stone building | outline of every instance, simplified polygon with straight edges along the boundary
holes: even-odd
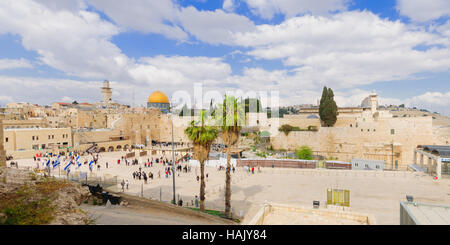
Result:
[[[311,147],[316,154],[326,157],[349,162],[354,158],[359,158],[377,160],[382,160],[386,162],[386,167],[392,169],[406,169],[408,164],[413,163],[413,153],[417,145],[426,144],[440,144],[439,140],[435,135],[433,129],[433,120],[431,116],[423,117],[395,118],[388,110],[379,110],[378,105],[377,94],[373,93],[364,100],[359,108],[349,108],[339,109],[340,113],[335,127],[320,127],[320,119],[308,119],[301,115],[288,117],[285,119],[281,119],[281,125],[285,123],[304,128],[308,125],[313,125],[318,126],[318,131],[293,131],[286,135],[283,133],[279,133],[271,137],[271,144],[276,149],[294,150],[303,145],[307,145]],[[314,113],[312,110],[306,114]]]

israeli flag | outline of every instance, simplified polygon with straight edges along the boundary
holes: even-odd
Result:
[[[61,155],[58,155],[58,156],[53,166],[53,168],[56,168],[60,163],[60,161],[59,160]]]
[[[60,161],[57,159],[53,165],[53,168],[56,168],[59,164],[60,166]]]
[[[49,158],[46,164],[47,168],[49,166],[50,162],[50,158]]]
[[[92,159],[89,164],[89,167],[91,167],[91,166],[94,162]]]
[[[71,162],[69,160],[69,163],[64,167],[64,171],[68,171],[66,170],[71,166]]]

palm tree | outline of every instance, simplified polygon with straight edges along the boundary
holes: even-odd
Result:
[[[201,180],[200,191],[200,209],[203,213],[205,210],[204,202],[205,200],[205,182],[204,167],[204,163],[208,158],[211,146],[213,142],[217,137],[218,133],[217,129],[211,126],[205,126],[205,119],[204,112],[203,109],[200,113],[200,122],[191,121],[190,126],[185,129],[185,133],[189,139],[193,142],[194,154],[194,159],[197,159],[200,163]]]
[[[232,96],[225,96],[223,104],[219,106],[215,114],[216,122],[221,129],[221,137],[226,145],[227,153],[227,162],[225,190],[225,213],[226,217],[231,218],[231,147],[235,145],[238,142],[240,130],[245,121],[244,112],[244,104],[238,101],[239,100]]]

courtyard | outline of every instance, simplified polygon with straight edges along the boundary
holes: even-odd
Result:
[[[255,171],[255,175],[248,173],[242,168],[236,168],[236,172],[232,174],[232,209],[234,214],[243,217],[240,221],[244,224],[249,221],[265,203],[276,203],[286,205],[312,207],[313,201],[320,201],[321,208],[326,208],[326,192],[328,188],[346,189],[350,191],[350,211],[359,213],[372,214],[379,225],[400,225],[400,201],[406,201],[406,195],[414,196],[414,201],[435,204],[450,205],[450,179],[434,180],[429,176],[414,172],[398,171],[331,170],[321,169],[294,169],[262,168],[261,172]],[[146,169],[142,163],[148,159],[160,157],[160,155],[141,157],[139,165],[126,166],[123,162],[118,166],[117,161],[126,152],[110,152],[99,154],[100,171],[94,166],[92,173],[98,177],[118,176],[119,183],[123,180],[128,180],[129,186],[125,193],[168,202],[172,199],[173,177],[165,178],[164,166],[160,163]],[[206,184],[206,209],[224,210],[224,193],[225,171],[220,171],[216,168],[207,167],[208,178]],[[193,206],[195,195],[198,195],[200,183],[195,179],[200,173],[199,167],[192,166],[191,171],[187,173],[181,172],[176,174],[176,196],[184,201],[183,206]],[[152,172],[154,176],[153,180],[149,179],[146,185],[143,180],[133,179],[132,172],[139,171],[139,167],[147,173]],[[28,167],[35,168],[37,164],[31,159],[17,160],[20,168]],[[66,163],[61,163],[60,170],[58,167],[52,170],[52,175],[64,174],[63,169]],[[72,174],[80,171],[89,172],[88,165],[83,165],[76,171],[76,166],[72,166]],[[284,215],[283,224],[299,223],[289,219],[289,215]],[[166,153],[165,157],[171,159],[170,153]],[[84,156],[79,160],[84,163]],[[106,168],[106,161],[110,167]],[[160,171],[161,178],[157,178]],[[118,184],[117,189],[122,188]],[[85,158],[91,160],[90,156]]]

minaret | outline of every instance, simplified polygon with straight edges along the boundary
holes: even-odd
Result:
[[[4,142],[3,125],[3,120],[1,114],[0,116],[0,167],[2,166],[6,166],[6,154],[4,148]]]
[[[103,103],[110,103],[112,99],[112,88],[110,88],[110,85],[108,80],[105,80],[103,83],[103,87],[101,89],[102,99]]]
[[[378,99],[376,91],[374,89],[370,95],[370,101],[372,114],[376,113],[378,109]]]

